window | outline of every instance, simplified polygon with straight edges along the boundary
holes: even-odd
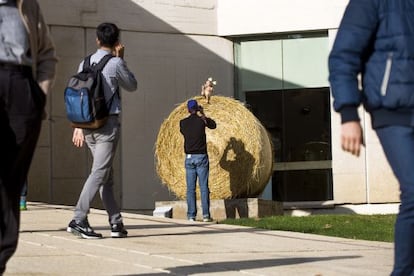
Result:
[[[328,88],[304,88],[302,89],[246,92],[246,101],[250,109],[270,133],[274,149],[275,171],[273,178],[273,199],[284,201],[323,201],[332,199],[331,156],[330,109],[330,97]]]
[[[271,135],[274,148],[275,171],[272,180],[272,199],[287,202],[324,201],[333,199],[331,160],[330,94],[329,90],[327,61],[328,55],[328,42],[327,33],[321,33],[296,34],[292,35],[286,34],[278,37],[254,38],[239,39],[235,44],[237,98],[246,102],[250,109],[263,124]]]

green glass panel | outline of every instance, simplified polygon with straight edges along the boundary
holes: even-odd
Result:
[[[320,37],[318,38],[304,38],[283,40],[283,71],[284,81],[283,88],[285,89],[296,88],[329,87],[328,78],[328,56],[329,52],[328,47],[328,37]]]
[[[261,41],[253,41],[241,42],[240,52],[241,56],[239,69],[240,83],[242,91],[272,90],[281,89],[282,87],[282,61],[281,40],[263,40]]]

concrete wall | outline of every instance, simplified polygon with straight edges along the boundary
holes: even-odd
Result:
[[[116,195],[124,209],[153,210],[156,200],[170,200],[174,198],[160,182],[155,172],[154,161],[154,145],[160,124],[178,104],[199,93],[199,87],[210,75],[218,80],[220,92],[224,95],[233,96],[233,47],[230,41],[216,36],[216,1],[184,1],[121,0],[117,1],[97,0],[39,0],[56,45],[59,59],[57,78],[53,89],[48,98],[48,108],[51,120],[45,121],[29,178],[29,200],[74,205],[90,169],[91,161],[87,148],[78,149],[71,144],[72,130],[65,116],[63,100],[63,90],[69,77],[76,72],[79,62],[88,54],[95,51],[95,28],[99,23],[107,21],[116,23],[121,29],[121,40],[126,47],[125,60],[138,79],[139,87],[136,92],[122,94],[123,107],[122,120],[122,135],[115,162],[115,187]],[[95,199],[94,205],[100,207],[100,201]]]

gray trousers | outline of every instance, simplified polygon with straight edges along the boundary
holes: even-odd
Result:
[[[74,220],[79,221],[84,220],[89,212],[91,202],[99,189],[101,199],[109,217],[110,224],[121,223],[122,219],[119,207],[114,198],[113,185],[113,169],[112,167],[120,132],[120,124],[117,116],[110,116],[106,124],[102,127],[96,130],[90,130],[84,129],[85,140],[92,154],[93,162],[91,172],[84,185],[74,212]]]

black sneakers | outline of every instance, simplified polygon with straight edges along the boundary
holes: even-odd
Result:
[[[67,232],[71,233],[85,239],[98,239],[102,238],[102,234],[94,232],[87,219],[84,220],[80,222],[76,222],[75,220],[72,220],[69,224],[67,228]],[[124,223],[118,223],[116,224],[110,224],[111,228],[111,237],[116,238],[123,238],[127,237],[128,233],[125,228],[123,224]]]
[[[90,226],[87,219],[84,220],[80,222],[76,222],[75,220],[72,220],[69,224],[67,228],[67,232],[69,232],[82,238],[87,239],[98,239],[102,238],[102,234],[94,232],[94,231]]]
[[[116,238],[123,238],[127,237],[128,233],[127,231],[124,227],[123,223],[119,223],[115,224],[111,224],[111,237]]]

